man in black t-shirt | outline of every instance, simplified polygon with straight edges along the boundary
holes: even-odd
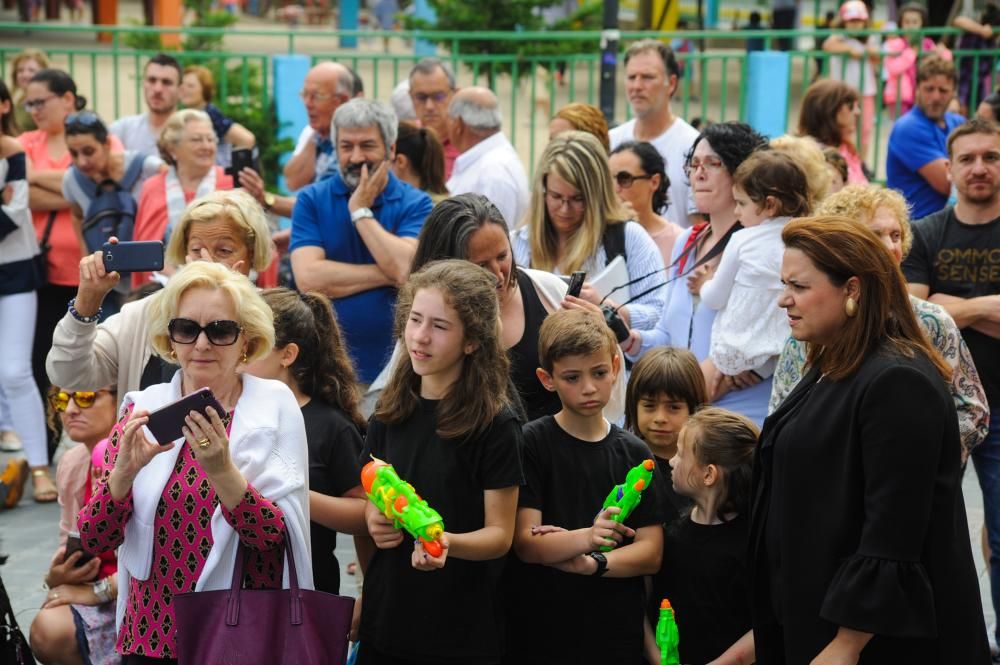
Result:
[[[958,324],[978,369],[992,414],[1000,414],[1000,128],[980,120],[973,120],[953,130],[948,140],[949,178],[957,191],[957,203],[913,223],[913,247],[902,265],[911,294],[943,306]],[[989,435],[971,453],[984,498],[985,520],[991,552],[990,569],[994,610],[1000,610],[1000,415],[991,418]]]

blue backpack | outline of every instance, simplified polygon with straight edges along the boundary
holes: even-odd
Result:
[[[131,191],[140,177],[145,159],[143,155],[137,155],[129,164],[120,182],[109,178],[97,184],[78,170],[74,168],[74,174],[78,184],[91,201],[86,211],[82,227],[83,236],[89,252],[99,251],[112,235],[123,241],[130,241],[132,237],[137,205]]]

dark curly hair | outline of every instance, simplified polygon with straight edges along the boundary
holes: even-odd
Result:
[[[669,203],[668,192],[670,181],[666,173],[666,164],[662,156],[656,148],[647,142],[628,141],[621,144],[611,151],[611,155],[629,151],[638,158],[642,169],[647,175],[660,175],[660,183],[652,198],[652,209],[657,212],[665,209]]]
[[[728,121],[708,125],[695,140],[685,159],[685,164],[689,165],[695,150],[700,142],[706,140],[722,161],[728,173],[732,175],[743,161],[751,154],[759,149],[766,148],[768,144],[767,138],[752,128],[749,124],[736,121]]]

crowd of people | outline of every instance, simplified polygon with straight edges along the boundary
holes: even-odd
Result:
[[[972,120],[953,112],[960,72],[946,54],[925,46],[898,67],[885,185],[871,184],[867,133],[878,110],[871,47],[847,33],[823,44],[842,61],[806,92],[795,135],[769,139],[744,122],[705,123],[697,130],[670,108],[681,71],[671,47],[653,39],[632,43],[625,53],[624,86],[634,119],[611,129],[598,108],[576,102],[554,113],[548,145],[530,173],[504,133],[499,101],[489,88],[459,86],[447,63],[428,57],[412,67],[407,94],[415,119],[401,121],[391,104],[365,97],[359,76],[339,62],[319,62],[308,72],[300,96],[309,120],[283,172],[291,195],[271,193],[253,167],[226,171],[235,150],[254,149],[255,137],[213,105],[212,72],[157,54],[143,68],[144,113],[108,122],[88,110],[71,77],[33,50],[17,60],[17,97],[0,81],[0,320],[23,323],[0,326],[0,447],[24,453],[1,476],[6,508],[17,504],[30,477],[32,500],[61,502],[60,541],[46,576],[47,599],[30,628],[31,647],[41,663],[176,664],[181,641],[174,600],[180,594],[225,589],[240,569],[246,589],[287,588],[287,554],[295,556],[299,586],[339,594],[338,533],[352,536],[363,586],[350,636],[358,664],[662,662],[655,628],[664,597],[674,608],[682,663],[988,663],[999,658],[984,618],[960,484],[970,458],[982,488],[993,606],[1000,609],[1000,420],[989,416],[1000,404],[1000,135],[988,98]],[[444,519],[435,544],[406,535],[366,497],[361,468],[375,457],[392,465]],[[111,206],[116,224],[99,241],[162,241],[163,269],[120,274],[92,238]],[[171,439],[150,414],[206,388],[212,404],[181,416]],[[634,467],[652,474],[634,511],[605,503]],[[864,3],[848,1],[840,12],[848,32],[868,27]],[[52,479],[49,458],[60,437],[72,441]],[[277,284],[280,257],[290,260],[292,283]],[[291,230],[277,231],[273,215],[291,216]]]

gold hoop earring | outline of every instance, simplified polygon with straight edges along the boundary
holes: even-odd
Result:
[[[171,359],[175,361],[177,357],[176,352],[175,350],[171,349],[170,354],[169,354]]]
[[[848,297],[845,303],[845,310],[848,317],[851,318],[855,317],[857,313],[858,307],[857,301],[852,297]]]

